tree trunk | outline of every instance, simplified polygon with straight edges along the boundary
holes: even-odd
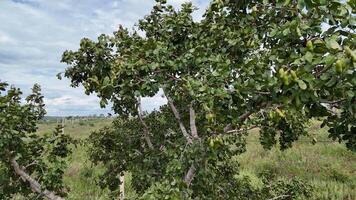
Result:
[[[125,198],[125,185],[124,187],[125,183],[125,175],[123,174],[124,175],[120,175],[119,180],[120,178],[120,190],[119,188],[120,192],[120,195],[119,200],[124,200]]]
[[[22,178],[25,181],[29,183],[32,190],[40,195],[45,197],[50,200],[64,200],[64,199],[50,191],[41,189],[41,185],[23,170],[23,167],[20,167],[15,158],[12,158],[10,162],[16,174]]]

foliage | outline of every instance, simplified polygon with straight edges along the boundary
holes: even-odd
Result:
[[[49,190],[61,195],[65,195],[66,191],[62,179],[66,164],[65,158],[72,152],[68,146],[73,142],[70,137],[61,133],[61,127],[57,127],[53,134],[40,136],[35,133],[37,129],[36,123],[45,115],[46,111],[44,110],[43,97],[40,92],[41,90],[39,85],[34,85],[32,92],[26,99],[26,103],[22,103],[21,98],[22,93],[19,89],[12,86],[8,88],[8,84],[4,82],[0,82],[0,174],[0,199],[9,199],[16,194],[41,196],[43,194],[34,194],[33,188],[29,187],[30,182],[17,173],[14,163],[18,164],[21,170],[23,170],[42,185],[42,190]]]
[[[353,2],[333,1],[288,0],[284,1],[254,0],[249,1],[217,0],[213,1],[200,22],[194,21],[191,14],[195,9],[191,3],[183,4],[181,9],[177,11],[164,0],[158,0],[150,15],[139,21],[137,30],[129,31],[121,27],[113,36],[101,35],[96,42],[86,39],[82,40],[78,51],[65,51],[61,60],[69,65],[64,75],[72,80],[72,87],[83,85],[87,94],[95,92],[101,99],[101,107],[112,101],[114,111],[123,118],[112,127],[92,135],[92,160],[104,163],[108,169],[102,184],[113,190],[118,190],[118,175],[126,170],[133,173],[133,184],[140,194],[153,191],[153,196],[161,191],[168,192],[165,198],[230,199],[239,195],[239,182],[232,177],[236,170],[229,165],[231,156],[244,151],[245,145],[243,137],[251,127],[260,127],[262,144],[267,148],[275,144],[278,136],[281,149],[289,148],[300,136],[305,134],[306,123],[313,117],[321,117],[329,128],[330,137],[345,143],[350,150],[355,150],[356,139],[355,54],[355,6]],[[158,112],[145,116],[140,112],[141,97],[153,97],[161,88],[169,103]]]

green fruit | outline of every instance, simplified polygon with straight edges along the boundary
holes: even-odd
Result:
[[[217,144],[219,146],[223,145],[223,141],[221,137],[217,137],[215,140],[215,144]]]
[[[306,45],[307,49],[310,51],[312,51],[314,48],[312,41],[309,40]]]
[[[292,76],[292,80],[295,81],[299,80],[298,79],[296,72],[293,70],[290,71],[290,72]]]
[[[206,114],[206,119],[210,122],[212,122],[214,118],[214,114],[210,113]]]
[[[290,82],[289,81],[289,76],[285,75],[282,77],[282,78],[284,85],[288,86]]]
[[[341,59],[337,60],[337,61],[335,65],[335,68],[336,72],[340,74],[341,73],[342,73],[345,66],[345,60],[344,59]]]
[[[285,118],[285,114],[279,109],[277,107],[276,111],[280,117]]]
[[[209,146],[212,148],[216,147],[215,146],[214,140],[211,138],[209,138]]]
[[[279,73],[279,77],[282,78],[285,76],[285,72],[283,68],[280,68],[278,72]]]

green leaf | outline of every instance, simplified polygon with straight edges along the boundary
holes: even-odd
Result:
[[[56,75],[57,79],[62,80],[62,73],[59,73]]]
[[[349,98],[353,98],[355,95],[356,94],[352,91],[350,90],[346,92]]]
[[[312,63],[313,59],[313,54],[312,53],[308,51],[305,55],[304,57],[307,62]]]
[[[302,80],[298,80],[298,86],[303,90],[307,89],[307,87],[306,83]]]
[[[329,49],[338,50],[342,50],[341,46],[333,39],[330,39],[326,41],[326,45]]]
[[[298,0],[298,8],[299,10],[303,10],[305,6],[305,4],[304,0]]]
[[[283,32],[282,32],[284,36],[288,36],[286,35],[290,34],[290,29],[289,28],[285,28],[287,29],[283,30]]]
[[[110,81],[110,77],[106,76],[103,80],[103,85],[105,86],[109,84],[110,84],[111,80]]]

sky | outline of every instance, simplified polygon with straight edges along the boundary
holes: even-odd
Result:
[[[66,50],[78,50],[80,39],[84,37],[95,40],[102,33],[111,34],[121,25],[131,29],[137,21],[149,13],[154,4],[154,0],[38,0],[0,0],[0,80],[21,88],[25,95],[29,94],[31,86],[36,83],[41,85],[45,99],[46,108],[49,116],[72,116],[81,115],[104,114],[111,112],[111,108],[101,109],[99,105],[99,99],[94,95],[86,96],[82,87],[72,89],[68,79],[57,80],[56,74],[65,70],[66,65],[60,62],[62,53]],[[144,110],[150,111],[167,102],[160,94],[152,98],[143,98],[142,103]],[[194,18],[198,21],[208,5],[210,0],[191,0],[198,9],[194,14]],[[168,0],[168,2],[178,8],[185,0]]]

